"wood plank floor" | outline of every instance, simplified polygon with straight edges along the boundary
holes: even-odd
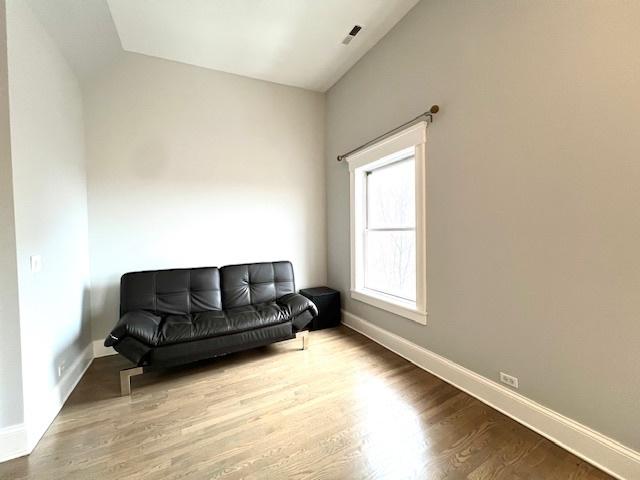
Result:
[[[287,342],[169,371],[147,374],[132,379],[132,397],[119,397],[118,371],[128,364],[119,355],[96,359],[32,455],[0,464],[0,479],[257,479],[604,479],[608,476],[503,415],[347,328],[311,332],[310,350],[300,351],[300,342]]]

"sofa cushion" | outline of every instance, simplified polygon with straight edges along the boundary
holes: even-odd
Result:
[[[295,289],[293,270],[291,263],[287,261],[259,263],[250,264],[225,266],[220,269],[222,296],[222,304],[224,309],[229,309],[251,305],[273,302],[277,299],[287,294],[294,293]]]
[[[196,340],[192,342],[171,344],[150,349],[147,355],[141,359],[136,356],[136,351],[132,349],[131,345],[122,343],[116,346],[117,351],[137,364],[148,365],[155,367],[164,367],[182,364],[230,353],[268,344],[279,341],[294,338],[291,322],[286,322],[270,326],[227,335],[219,337]]]
[[[147,311],[137,311],[127,312],[113,330],[105,342],[105,346],[112,346],[128,336],[136,339],[150,346],[159,346],[221,336],[256,329],[287,322],[291,320],[290,309],[282,306],[275,302],[269,302],[256,305],[249,305],[223,311],[218,310],[202,312],[191,314],[170,314],[159,316]]]
[[[122,276],[121,283],[120,316],[132,311],[144,310],[157,314],[188,314],[221,309],[220,277],[218,268],[213,267],[205,268],[181,269],[150,271],[128,273]]]
[[[202,312],[190,315],[169,315],[165,317],[161,325],[160,332],[156,345],[163,345],[214,337],[231,334],[281,323],[286,322],[288,318],[283,309],[274,302],[256,305],[252,305],[224,311],[214,311]]]
[[[284,322],[290,319],[281,306],[274,302],[261,303],[263,304],[251,305],[225,310],[226,317],[229,330],[225,333],[233,333],[253,329]]]
[[[225,315],[223,311],[208,311],[188,315],[169,315],[165,316],[161,325],[157,345],[162,345],[189,341],[204,338],[216,336],[224,334],[226,321]]]

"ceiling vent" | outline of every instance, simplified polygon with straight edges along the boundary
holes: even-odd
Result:
[[[343,39],[342,44],[347,45],[348,45],[362,29],[363,28],[359,25],[355,25],[350,31],[347,36]]]

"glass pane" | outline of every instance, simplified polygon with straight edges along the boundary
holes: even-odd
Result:
[[[365,253],[365,287],[374,290],[412,301],[416,301],[416,271],[415,248],[415,231],[368,231],[366,240]]]
[[[406,160],[399,161],[372,171],[367,176],[367,202],[368,228],[406,228],[415,226],[415,159],[412,157]]]

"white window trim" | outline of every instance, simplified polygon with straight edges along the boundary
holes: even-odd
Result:
[[[426,326],[427,312],[426,255],[426,138],[427,122],[420,122],[357,153],[347,157],[350,174],[350,208],[351,298],[409,319]],[[394,161],[403,155],[394,154],[411,147],[415,147],[415,182],[416,220],[415,224],[416,238],[416,303],[409,302],[390,295],[370,290],[364,287],[364,264],[362,242],[359,233],[363,231],[366,202],[360,201],[356,209],[356,197],[363,192],[366,172]]]

